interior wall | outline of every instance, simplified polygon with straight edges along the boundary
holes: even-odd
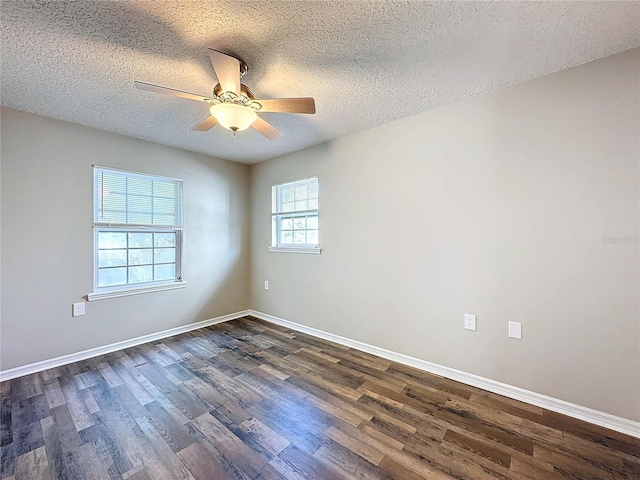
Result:
[[[248,216],[249,170],[247,166],[65,122],[4,108],[1,112],[1,139],[2,297],[0,330],[1,348],[0,364],[3,370],[220,316],[249,308]],[[72,303],[81,301],[93,288],[93,164],[182,178],[184,182],[184,277],[187,288],[88,302],[85,316],[71,317]]]
[[[251,174],[251,222],[252,308],[285,319],[626,418],[640,421],[639,175],[640,49],[614,56],[450,105],[253,166]],[[271,252],[270,185],[318,175],[320,184],[320,256]],[[522,322],[523,340],[507,338],[508,321]],[[463,313],[477,314],[477,332],[463,330]],[[270,280],[270,290],[263,290],[264,280]]]

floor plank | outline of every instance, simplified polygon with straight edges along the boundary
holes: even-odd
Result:
[[[250,479],[271,480],[294,479],[510,479],[514,480],[609,479],[640,479],[640,440],[412,368],[250,317],[236,320],[0,383],[0,479],[121,479],[144,480]]]

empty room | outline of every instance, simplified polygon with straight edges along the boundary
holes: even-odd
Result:
[[[4,0],[0,5],[0,480],[399,479],[629,480],[640,478],[640,1],[426,1]]]

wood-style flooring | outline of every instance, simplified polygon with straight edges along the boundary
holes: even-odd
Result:
[[[119,479],[142,480],[181,479],[450,479],[640,479],[640,440],[300,333],[248,317],[1,383],[1,479]]]

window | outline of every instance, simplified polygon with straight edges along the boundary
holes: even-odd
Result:
[[[95,258],[94,293],[89,295],[89,300],[117,296],[114,292],[126,295],[147,290],[155,290],[182,286],[182,180],[100,167],[94,168],[94,254]]]
[[[272,186],[272,245],[269,250],[276,251],[290,251],[304,253],[320,253],[318,231],[318,195],[319,191],[318,180],[316,177],[308,179]]]

